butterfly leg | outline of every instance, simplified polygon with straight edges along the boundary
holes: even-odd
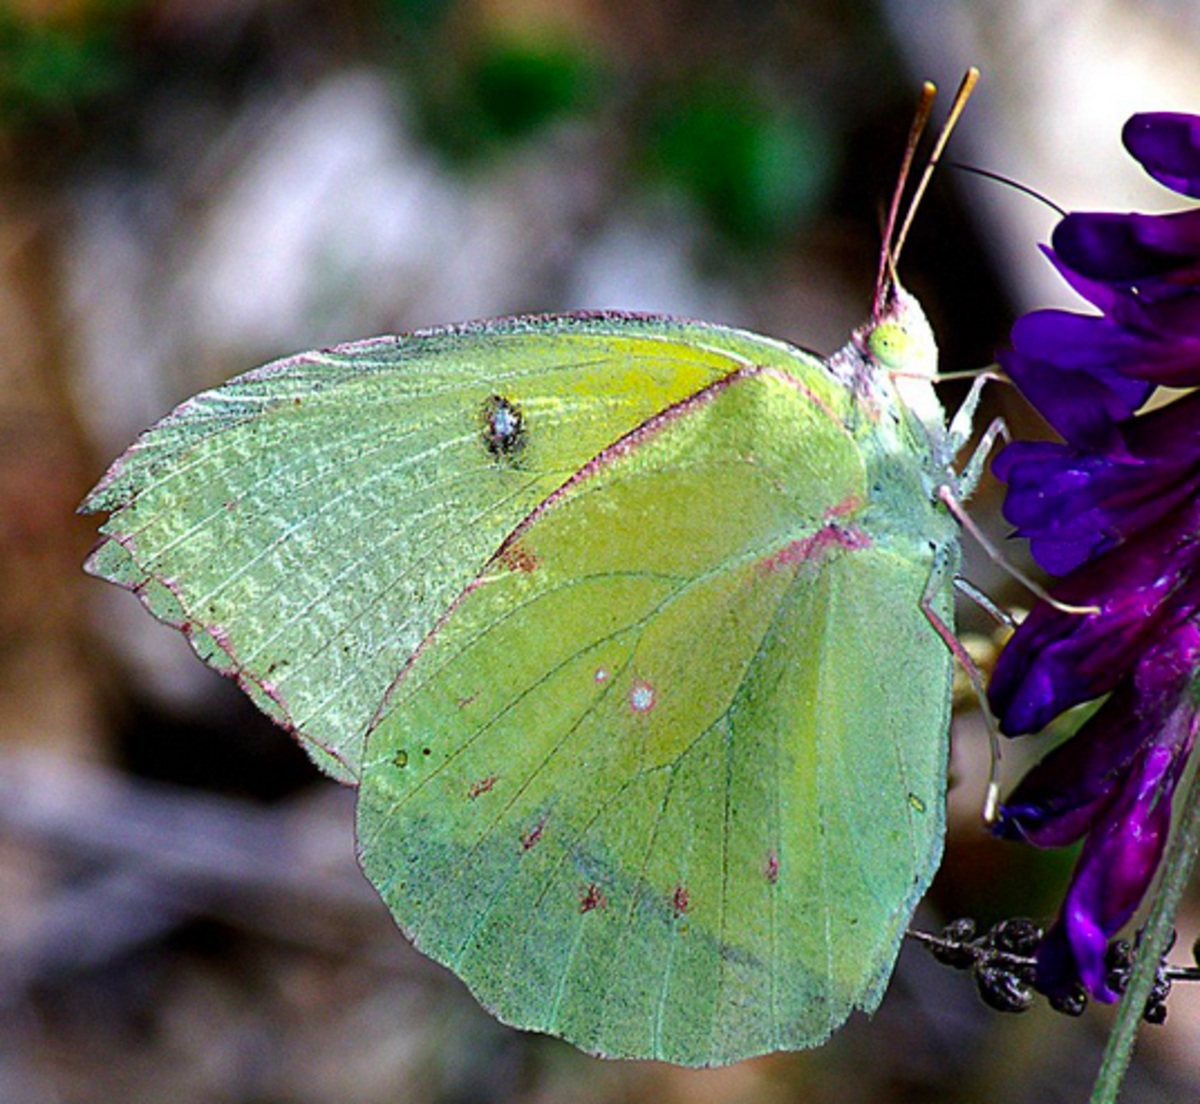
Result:
[[[987,790],[983,810],[983,818],[986,824],[994,823],[998,811],[1000,790],[999,779],[1001,748],[998,729],[987,703],[985,680],[983,673],[958,636],[942,617],[936,607],[936,597],[944,592],[952,569],[948,550],[939,546],[935,551],[932,565],[920,602],[921,611],[935,631],[961,665],[978,700],[988,734],[991,761]]]
[[[988,383],[1001,378],[990,372],[985,372],[975,377],[966,397],[953,415],[937,458],[942,467],[950,469],[952,462],[967,443],[972,435],[976,414],[984,388]],[[998,438],[1009,439],[1008,429],[1002,418],[996,418],[990,424],[954,483],[957,496],[961,499],[969,498],[978,485],[987,459]]]
[[[967,395],[954,414],[947,428],[945,441],[946,455],[939,457],[949,464],[967,442],[972,434],[976,412],[982,397],[984,387],[990,382],[998,381],[1002,378],[989,370],[975,376]]]
[[[972,684],[982,697],[984,689],[983,675],[952,628],[944,620],[935,605],[937,597],[945,591],[951,579],[951,565],[948,551],[942,546],[935,549],[933,563],[920,600],[921,611],[935,631],[962,666]]]
[[[1007,559],[1003,553],[977,524],[967,511],[956,480],[953,485],[944,483],[938,490],[938,497],[950,513],[975,540],[993,562],[1032,593],[1037,599],[1044,601],[1063,612],[1085,614],[1100,612],[1097,606],[1078,606],[1062,602],[1052,596],[1044,587]],[[985,440],[972,458],[971,464],[979,457],[986,459],[987,453],[983,446],[991,443]],[[1004,424],[998,418],[1002,430]],[[989,430],[996,428],[996,422]]]
[[[956,590],[971,601],[998,624],[1010,630],[1015,630],[1017,622],[1009,612],[998,605],[988,594],[965,578],[961,576],[956,576],[953,581]]]
[[[1006,422],[1000,417],[996,417],[988,426],[968,460],[954,481],[954,489],[957,497],[961,500],[967,499],[974,493],[982,476],[984,467],[999,437],[1006,443],[1011,439]]]

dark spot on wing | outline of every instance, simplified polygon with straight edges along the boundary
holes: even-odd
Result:
[[[581,895],[579,909],[580,913],[586,913],[596,909],[604,909],[608,903],[607,898],[598,885],[593,882],[588,885]]]
[[[546,823],[546,817],[542,817],[527,831],[521,837],[521,845],[523,851],[529,851],[539,842],[545,829]]]
[[[530,573],[536,570],[539,564],[537,556],[529,550],[518,540],[506,546],[499,554],[498,559],[499,563],[509,570]]]
[[[468,794],[469,798],[473,800],[491,791],[498,779],[498,775],[492,774],[473,783],[470,787]]]
[[[677,918],[683,915],[688,911],[690,902],[689,892],[686,886],[680,884],[675,887],[672,902],[674,914]]]
[[[524,448],[526,441],[526,427],[523,412],[517,404],[502,396],[494,394],[485,399],[480,409],[481,440],[489,453],[498,460],[514,461]]]

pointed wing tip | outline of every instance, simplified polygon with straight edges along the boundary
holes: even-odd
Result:
[[[114,581],[104,571],[99,562],[103,549],[112,539],[104,534],[95,544],[82,563],[82,569],[85,574],[107,581]],[[83,504],[77,509],[77,513],[92,513],[92,510],[85,510]]]

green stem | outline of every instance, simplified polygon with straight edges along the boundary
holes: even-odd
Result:
[[[1101,1066],[1089,1104],[1116,1104],[1122,1081],[1130,1063],[1142,1016],[1155,981],[1157,967],[1168,945],[1176,912],[1200,848],[1200,771],[1193,770],[1187,785],[1185,804],[1164,858],[1161,877],[1146,924],[1128,987],[1119,1005],[1117,1018],[1107,1043]]]

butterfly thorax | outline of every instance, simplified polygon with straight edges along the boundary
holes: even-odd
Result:
[[[938,545],[951,541],[954,529],[938,499],[947,478],[945,414],[932,384],[937,372],[937,349],[931,328],[917,300],[895,285],[875,318],[855,331],[846,346],[829,361],[829,367],[852,396],[846,426],[855,437],[865,463],[871,492],[869,506],[870,524],[875,531],[903,532],[923,543],[932,535]]]

